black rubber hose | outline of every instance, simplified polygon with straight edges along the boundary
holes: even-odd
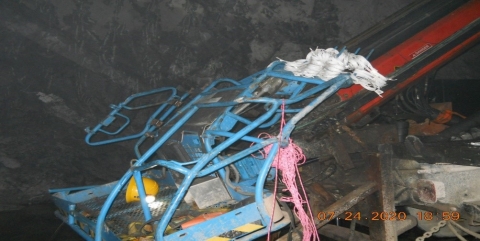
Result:
[[[231,167],[227,166],[225,168],[225,184],[232,189],[238,193],[242,195],[249,196],[253,196],[256,194],[254,193],[246,192],[242,190],[239,186],[234,185],[231,181],[229,175],[230,177],[230,168]]]
[[[404,120],[401,120],[396,122],[396,126],[398,138],[398,142],[402,143],[404,142],[406,137],[408,134],[409,126],[409,122],[408,122]]]
[[[295,218],[292,211],[288,205],[284,202],[280,201],[278,201],[282,207],[288,214],[291,221],[290,224],[290,228],[287,239],[288,241],[292,241],[293,239],[292,235],[295,230],[302,240],[303,238],[303,232],[296,228],[295,222]]]
[[[423,116],[428,117],[428,113],[427,115],[425,112],[418,110],[414,103],[411,103],[409,99],[409,97],[407,91],[406,91],[400,95],[400,99],[402,102],[403,106],[407,108],[407,110],[411,112],[412,113],[419,115],[419,116]]]
[[[431,142],[446,141],[450,140],[451,137],[463,131],[466,131],[474,127],[479,126],[480,126],[480,111],[477,111],[477,112],[459,122],[459,123],[450,127],[438,134],[433,136],[429,136],[423,137],[420,139],[425,142]]]

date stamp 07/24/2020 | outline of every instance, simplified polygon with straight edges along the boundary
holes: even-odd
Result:
[[[347,211],[338,217],[347,221],[359,220],[384,221],[403,221],[407,219],[407,212],[373,212],[366,214],[359,212],[351,212]],[[443,220],[447,221],[450,220],[455,221],[460,219],[460,213],[455,211],[437,213],[426,211],[422,211],[415,214],[418,220],[423,220],[427,221],[438,220],[438,221]],[[327,220],[331,220],[335,219],[337,212],[319,212],[316,218],[321,221]]]

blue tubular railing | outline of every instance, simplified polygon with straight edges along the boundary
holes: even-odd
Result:
[[[151,168],[158,165],[167,167],[180,173],[186,176],[194,177],[201,177],[206,176],[237,161],[242,158],[246,156],[254,153],[268,145],[274,144],[274,146],[278,146],[276,138],[266,139],[261,139],[255,138],[257,143],[249,148],[248,148],[225,159],[220,162],[201,170],[205,165],[203,165],[195,176],[194,169],[190,170],[181,166],[181,163],[175,163],[170,161],[158,160],[151,162],[147,165],[139,167],[132,168],[134,177],[137,184],[139,182],[138,190],[143,190],[143,183],[141,183],[141,176],[140,171]],[[272,162],[274,158],[269,158],[271,159],[266,159],[264,167],[262,172],[268,173]],[[265,224],[269,222],[269,217],[267,212],[265,208],[263,208],[264,212],[260,214],[264,218]],[[151,217],[149,209],[144,210],[146,220],[149,220]],[[139,194],[142,201],[145,201],[145,193],[140,191]],[[263,197],[258,200],[257,205],[259,204],[263,205]],[[266,178],[259,178],[257,181],[264,183]],[[165,213],[163,217],[164,218],[169,221],[167,214]],[[271,157],[275,156],[276,149],[272,153]],[[207,164],[210,160],[205,160]],[[261,190],[263,190],[263,183],[262,186]],[[145,207],[149,207],[146,204]],[[197,161],[200,162],[201,160]]]
[[[267,105],[273,103],[277,106],[280,106],[281,100],[263,97],[259,97],[257,98],[239,98],[235,100],[235,104],[254,103],[263,103]],[[237,117],[234,119],[241,119],[243,124],[250,125],[254,125],[256,129],[273,115],[270,115],[263,120],[261,124],[257,126],[258,120],[252,121],[246,119],[242,117]],[[221,128],[222,118],[217,118],[214,123],[211,124],[210,130],[216,130]],[[229,111],[233,108],[231,107],[226,110],[223,117],[228,116],[236,116]],[[207,143],[205,147],[207,152],[211,152],[211,147],[215,143]],[[220,169],[219,173],[224,179],[224,170]],[[263,78],[267,75],[262,75],[258,78]],[[221,103],[216,103],[212,104],[217,106]],[[270,110],[268,112],[273,110],[270,108],[273,106],[269,106]],[[212,138],[205,138],[208,140],[212,140]],[[278,108],[272,111],[276,112]],[[238,131],[235,135],[236,136],[238,135]],[[241,139],[238,136],[237,139]],[[218,160],[214,160],[214,164],[215,162]]]
[[[255,186],[255,201],[259,211],[263,219],[262,222],[263,225],[266,226],[270,223],[270,216],[265,206],[265,204],[263,200],[264,198],[264,185],[270,168],[273,162],[278,151],[278,142],[272,144],[272,148],[271,148],[266,160],[260,171],[258,175],[257,182]]]
[[[146,195],[144,187],[142,178],[141,173],[140,171],[133,171],[133,176],[135,180],[137,187],[138,192],[145,219],[146,220],[150,220],[152,216],[150,210],[146,201]]]
[[[262,103],[269,104],[270,109],[250,125],[248,125],[237,133],[237,138],[230,138],[225,141],[201,157],[190,171],[186,175],[170,204],[164,213],[156,231],[157,234],[163,234],[175,210],[183,198],[192,182],[202,168],[223,150],[248,133],[257,127],[275,113],[281,103],[277,100],[266,98],[252,99],[254,100],[242,99],[238,99],[243,103]],[[147,150],[145,154],[140,157],[134,165],[119,181],[107,198],[101,210],[97,219],[95,240],[100,241],[103,234],[103,227],[107,213],[116,197],[134,173],[140,173],[133,170],[140,166],[161,146],[197,111],[199,107],[208,108],[208,107],[227,106],[239,103],[237,102],[219,103],[207,103],[191,105],[191,109],[174,124],[152,147]],[[145,217],[151,217],[147,202],[140,202],[145,213]],[[145,195],[145,190],[139,187],[139,193]],[[141,182],[141,178],[136,177],[136,183]],[[158,235],[157,239],[163,240],[163,235]],[[174,118],[169,119],[173,120]]]
[[[343,75],[333,79],[328,82],[333,84],[326,90],[305,107],[298,113],[288,121],[288,123],[284,126],[283,131],[281,137],[281,147],[285,147],[288,145],[288,141],[291,133],[295,127],[295,126],[302,118],[330,96],[336,92],[341,88],[349,87],[353,83],[350,77],[345,75]],[[288,103],[288,101],[285,102]]]
[[[238,115],[232,113],[228,111],[228,112],[224,113],[226,114],[224,115],[232,118],[238,121],[248,125],[249,123],[250,125],[251,121]]]
[[[296,90],[292,93],[291,98],[293,98],[297,97],[298,94],[302,92],[305,87],[307,83],[303,82],[296,88]]]
[[[198,177],[202,177],[210,174],[235,162],[242,158],[243,158],[248,155],[252,154],[268,145],[273,144],[273,143],[278,141],[277,139],[274,138],[270,139],[263,140],[252,146],[229,157],[222,160],[222,161],[215,164],[206,168],[198,173]]]
[[[230,83],[236,86],[238,86],[242,84],[232,79],[222,78],[224,79],[219,79],[211,83],[208,87],[203,90],[201,94],[197,95],[196,97],[187,104],[177,111],[172,118],[169,119],[172,120],[173,120],[177,118],[177,116],[178,116],[187,110],[192,107],[193,104],[197,102],[200,98],[204,97],[208,91],[210,91],[218,85],[218,84],[226,82],[226,83]]]
[[[161,160],[156,160],[148,163],[148,165],[144,165],[142,166],[133,168],[133,171],[141,171],[158,166],[163,166],[170,169],[180,173],[184,175],[188,173],[190,169],[183,167],[186,164],[194,164],[197,162],[181,163],[173,161]]]
[[[206,130],[205,133],[208,137],[208,135],[215,136],[232,137],[237,134],[232,132],[217,130]],[[254,137],[249,136],[245,136],[240,138],[240,140],[242,140],[252,142],[259,142],[263,139],[261,139]]]
[[[97,241],[102,241],[101,238],[103,234],[103,227],[105,220],[106,216],[116,197],[120,192],[121,190],[133,175],[133,172],[130,168],[125,174],[112,189],[111,193],[108,196],[98,216],[95,231],[96,234],[95,239]],[[147,150],[145,154],[141,156],[133,166],[136,167],[140,166],[159,148],[198,110],[198,107],[193,106],[183,117],[179,119],[177,123],[172,126],[172,128],[167,131],[152,147]],[[144,210],[148,209],[148,205],[142,201],[142,207]],[[138,188],[139,192],[145,191]]]
[[[296,103],[303,100],[308,97],[313,95],[327,88],[333,84],[334,84],[336,79],[333,79],[327,82],[324,82],[315,87],[304,92],[291,99],[284,100],[286,105]]]
[[[129,97],[122,103],[124,108],[130,110],[136,110],[150,107],[159,105],[160,104],[164,102],[158,103],[154,103],[152,104],[139,106],[133,107],[128,106],[129,103],[138,98],[150,95],[155,94],[169,90],[173,91],[172,92],[170,99],[171,98],[177,95],[177,91],[175,88],[171,87],[163,87],[161,88],[152,90],[139,93],[132,95]]]
[[[133,177],[137,182],[142,207],[146,220],[152,219],[150,210],[145,200],[146,195],[143,185],[141,172],[155,166],[162,166],[178,172],[185,176],[159,222],[156,231],[156,240],[164,240],[164,233],[175,211],[186,194],[191,184],[195,178],[205,176],[217,171],[222,178],[226,178],[224,168],[229,165],[259,150],[268,145],[272,145],[271,151],[265,160],[256,178],[255,193],[255,201],[264,225],[270,224],[270,216],[264,205],[264,185],[275,156],[279,149],[287,145],[289,136],[298,121],[336,91],[351,84],[351,80],[346,76],[340,76],[327,82],[317,79],[312,79],[294,76],[284,71],[279,72],[274,69],[282,66],[282,62],[277,61],[273,63],[265,70],[256,74],[251,80],[250,85],[246,85],[246,79],[239,82],[229,79],[220,79],[214,82],[189,103],[177,111],[165,124],[173,124],[143,155],[138,150],[138,146],[145,140],[141,138],[136,146],[137,162],[125,174],[112,189],[105,202],[98,216],[96,226],[96,241],[101,241],[106,216],[115,199],[126,184]],[[194,167],[186,168],[187,163],[163,160],[157,160],[144,164],[147,160],[201,108],[210,108],[213,107],[227,107],[221,119],[217,118],[203,134],[206,153],[199,158],[187,164]],[[283,102],[287,105],[301,101],[329,87],[303,109],[287,109],[286,112],[293,113],[298,112],[286,125],[281,135],[282,139],[273,138],[265,140],[246,135],[258,127],[269,127],[280,120],[279,107]],[[253,91],[258,88],[260,82],[269,76],[282,78],[288,80],[301,81],[296,90],[291,92],[290,99],[284,100],[252,96]],[[234,107],[244,103],[259,103],[264,104],[266,111],[259,117],[252,121],[231,112]],[[198,103],[205,96],[222,91],[238,89],[246,87],[238,99],[226,102]],[[256,144],[225,159],[219,160],[219,154],[238,140],[250,141]],[[222,130],[221,126],[225,117],[229,118],[234,121],[244,123],[245,127],[235,133]],[[213,148],[213,139],[218,136],[227,137],[227,139]],[[234,86],[217,90],[213,90],[218,84],[228,82]],[[318,85],[301,93],[305,87],[307,82]],[[170,108],[161,118],[168,117]],[[211,162],[211,166],[205,167]]]
[[[259,128],[266,128],[271,126],[279,121],[282,115],[281,113],[276,113],[271,120],[259,126]]]
[[[146,139],[147,137],[145,133],[154,131],[154,130],[159,128],[156,126],[150,126],[147,131],[144,132],[137,142],[134,147],[135,155],[136,153],[137,158],[140,158],[142,154],[140,152],[140,147]],[[159,119],[159,121],[164,122],[167,118],[177,107],[176,105],[172,105]],[[188,97],[190,93],[185,93],[185,94],[181,96],[178,100],[178,101],[182,102]],[[159,114],[154,113],[149,119],[146,123],[151,123],[154,118],[154,117]]]
[[[161,113],[176,97],[177,92],[175,88],[170,87],[166,87],[144,92],[130,96],[123,102],[118,105],[111,105],[112,110],[106,119],[97,125],[91,130],[88,128],[86,128],[87,134],[85,138],[85,142],[90,145],[94,146],[107,144],[129,140],[138,138],[144,135],[148,131],[151,126],[151,121]],[[111,136],[116,135],[125,129],[129,125],[130,121],[128,117],[124,115],[119,113],[122,109],[131,110],[136,110],[160,105],[159,107],[151,116],[147,122],[144,129],[139,133],[122,137],[116,138],[100,141],[91,141],[92,137],[99,132],[106,134]],[[152,104],[133,107],[128,106],[129,103],[138,98],[163,92],[172,90],[171,94],[167,100],[161,103],[156,103]],[[125,119],[125,123],[121,126],[114,132],[110,132],[103,129],[102,128],[110,125],[116,118],[115,116],[119,116]],[[173,111],[172,109],[170,113]]]
[[[178,206],[185,195],[194,179],[203,168],[213,159],[219,155],[221,151],[222,151],[238,140],[243,136],[247,135],[251,131],[258,127],[262,123],[270,117],[280,106],[280,102],[274,99],[261,98],[253,100],[248,100],[257,103],[261,103],[270,104],[270,109],[265,113],[254,121],[237,132],[236,136],[227,139],[214,148],[213,149],[208,145],[206,145],[207,153],[200,158],[199,158],[197,163],[184,178],[175,195],[168,207],[164,213],[162,218],[160,221],[156,230],[156,240],[160,241],[164,240],[163,234],[167,227],[169,222]],[[214,103],[209,106],[217,106],[218,103]]]

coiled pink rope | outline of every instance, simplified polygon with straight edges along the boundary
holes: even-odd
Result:
[[[298,168],[298,164],[302,164],[307,160],[301,148],[294,144],[290,137],[288,146],[284,148],[280,148],[275,157],[272,166],[282,173],[282,182],[286,185],[286,189],[291,193],[291,197],[281,197],[281,201],[289,202],[294,204],[294,212],[301,223],[303,227],[303,241],[320,240],[314,221],[310,206],[307,197]],[[285,103],[283,103],[281,107],[282,113],[282,117],[280,125],[280,134],[279,139],[281,139],[281,135],[285,122],[284,115]],[[269,227],[267,240],[270,240],[270,235],[271,227],[273,223],[273,219],[276,202],[274,198],[274,202],[271,221]],[[266,157],[273,146],[269,145],[264,148],[264,153]],[[277,173],[275,179],[274,195],[275,197],[278,182]],[[259,136],[262,137],[271,138],[269,134],[263,133]],[[298,178],[301,189],[300,191],[297,185],[296,178]],[[304,204],[306,208],[305,211]]]

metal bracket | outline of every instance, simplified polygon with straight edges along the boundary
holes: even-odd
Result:
[[[163,126],[164,122],[162,121],[157,119],[153,119],[150,124],[158,128],[162,126]]]
[[[145,135],[147,138],[154,138],[156,135],[154,133],[150,132],[146,132]]]
[[[177,99],[173,99],[168,103],[177,107],[181,106],[183,103],[181,100]]]

